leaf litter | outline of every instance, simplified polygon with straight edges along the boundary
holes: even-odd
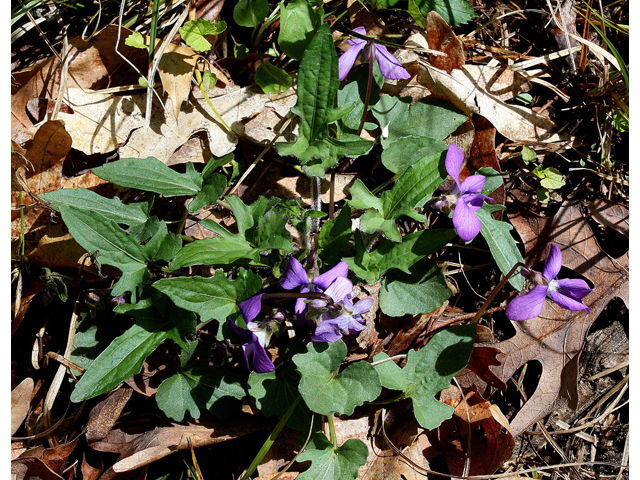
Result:
[[[336,417],[338,444],[353,447],[347,440],[375,441],[358,471],[359,478],[417,478],[417,472],[447,469],[452,475],[489,474],[498,471],[513,454],[515,441],[539,420],[566,407],[579,408],[580,358],[592,327],[617,297],[629,306],[629,253],[610,256],[600,245],[592,220],[628,238],[628,207],[603,197],[623,193],[612,170],[595,172],[595,179],[611,178],[609,185],[573,180],[572,186],[605,194],[582,201],[567,189],[558,190],[561,201],[549,209],[528,192],[534,208],[521,208],[510,196],[511,181],[520,178],[530,193],[536,179],[513,152],[522,145],[549,152],[574,150],[584,145],[579,129],[561,128],[545,109],[525,107],[514,102],[541,84],[566,103],[571,98],[549,82],[536,82],[541,71],[528,67],[511,68],[500,55],[486,55],[487,63],[474,63],[469,54],[469,37],[459,36],[437,12],[424,12],[422,6],[409,17],[418,22],[398,56],[412,75],[411,81],[385,82],[381,91],[396,97],[444,99],[470,118],[445,141],[459,146],[469,157],[460,175],[460,182],[488,166],[508,180],[491,194],[495,204],[507,204],[507,210],[490,212],[495,220],[507,219],[520,239],[525,263],[533,267],[543,261],[550,242],[562,249],[564,269],[589,281],[594,290],[584,300],[591,313],[567,312],[548,300],[537,319],[513,323],[514,336],[478,336],[465,370],[456,376],[462,386],[441,391],[439,401],[454,408],[453,417],[430,432],[420,427],[407,403],[382,420],[374,410]],[[274,96],[240,80],[253,67],[249,61],[222,73],[212,53],[205,53],[220,81],[206,93],[231,131],[221,123],[192,79],[198,56],[191,48],[171,44],[158,64],[162,93],[152,101],[152,125],[144,128],[146,93],[137,93],[134,70],[114,50],[117,28],[112,24],[89,40],[70,39],[69,82],[61,87],[61,64],[57,56],[14,75],[12,94],[12,260],[57,268],[92,264],[53,211],[38,195],[66,188],[85,188],[120,195],[124,193],[90,172],[71,177],[63,176],[64,160],[80,153],[102,159],[111,154],[139,159],[153,157],[188,174],[192,165],[235,152],[237,159],[256,149],[266,156],[236,190],[248,206],[264,195],[300,202],[301,207],[343,204],[357,178],[370,182],[379,178],[382,167],[374,156],[345,163],[352,171],[327,173],[319,188],[296,172],[267,147],[277,140],[293,140],[300,134],[290,112],[297,101],[297,75],[292,74],[294,88]],[[153,398],[171,360],[158,350],[144,361],[142,372],[127,379],[126,383],[58,430],[59,445],[50,447],[15,445],[11,471],[19,477],[61,478],[69,473],[70,458],[80,458],[84,478],[119,478],[124,472],[143,471],[182,449],[199,451],[234,440],[241,446],[257,432],[270,432],[275,426],[274,417],[265,419],[248,404],[241,420],[232,422],[207,417],[171,424],[153,417],[137,423],[129,412],[138,412],[141,399]],[[469,320],[478,307],[460,309],[446,300],[435,311],[395,318],[378,311],[378,284],[356,286],[356,297],[375,298],[374,309],[365,315],[368,329],[348,343],[347,364],[382,353],[399,356],[426,345],[439,332]],[[191,239],[216,238],[224,228],[246,230],[246,220],[235,219],[216,207],[187,218],[187,203],[178,196],[169,207],[186,213],[180,222]],[[542,366],[539,382],[519,409],[492,401],[491,391],[505,390],[523,364],[537,360]],[[349,1],[349,28],[366,25],[369,36],[394,33],[396,19],[364,8],[359,2]],[[27,376],[12,398],[12,435],[36,420],[29,397],[34,385]],[[566,2],[551,32],[562,50],[576,41],[575,11]],[[258,470],[260,478],[270,478],[292,460],[295,444],[286,451],[275,449]],[[26,269],[19,274],[32,290],[14,314],[15,333],[38,291]],[[459,298],[472,297],[469,280],[447,275],[446,284]],[[122,40],[119,49],[142,71],[147,71],[146,51],[125,46]],[[573,71],[591,49],[598,60],[605,58],[593,43],[581,39],[586,48],[568,59]],[[304,455],[314,463],[321,462],[322,443],[315,436]],[[205,327],[198,335],[211,336],[211,365],[223,347]],[[198,1],[195,10],[212,8],[211,20],[220,15],[219,2]],[[504,303],[490,310],[489,326],[503,321]],[[95,462],[97,452],[119,453],[116,463]],[[450,256],[433,256],[444,271],[455,262]],[[417,227],[398,218],[399,231],[405,236]],[[159,242],[163,232],[153,231],[140,242]],[[237,180],[235,161],[223,164],[226,173]],[[292,227],[295,248],[304,247],[305,239]],[[55,118],[49,117],[60,94],[64,105]],[[377,139],[375,127],[367,125],[362,138]],[[86,455],[77,450],[82,435],[90,445]],[[338,455],[327,462],[349,471]],[[383,423],[388,429],[384,436],[370,437]],[[356,227],[362,212],[347,210]],[[220,226],[203,228],[205,214]],[[274,359],[283,355],[278,346],[268,349]],[[17,249],[25,233],[26,258]],[[495,288],[497,281],[487,273],[483,281]],[[195,266],[188,270],[206,275],[207,268]],[[544,70],[552,60],[536,62]],[[436,218],[434,228],[439,228],[443,218]],[[133,192],[136,202],[146,198]],[[492,51],[510,52],[503,46]]]

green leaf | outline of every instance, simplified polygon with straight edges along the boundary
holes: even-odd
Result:
[[[414,0],[419,8],[421,13],[426,17],[431,10],[435,11],[453,28],[468,22],[477,16],[474,10],[467,0]]]
[[[437,428],[441,422],[451,417],[454,409],[448,405],[442,403],[434,398],[437,393],[450,386],[451,379],[467,365],[471,354],[476,333],[476,323],[447,329],[439,332],[434,335],[426,346],[417,351],[413,350],[408,351],[406,364],[402,369],[390,360],[375,366],[383,386],[393,390],[401,390],[406,398],[412,398],[415,416],[421,427],[430,430]],[[375,362],[388,358],[388,354],[380,353],[373,358]]]
[[[370,192],[370,191],[360,179],[356,179],[353,185],[351,186],[350,191],[352,199],[348,200],[348,204],[355,209],[373,209],[381,213],[383,212],[383,206],[381,200]]]
[[[121,270],[123,274],[121,278],[113,288],[112,295],[117,296],[129,291],[136,297],[135,293],[136,287],[149,277],[147,266],[147,257],[143,249],[133,238],[111,219],[103,217],[100,212],[68,206],[60,206],[60,211],[62,218],[74,239],[88,252],[99,251],[101,263],[114,266]]]
[[[145,358],[153,352],[158,345],[168,338],[183,346],[187,345],[186,334],[195,332],[195,314],[176,307],[166,298],[157,292],[135,304],[121,304],[115,309],[120,313],[125,313],[135,318],[136,323],[123,334],[118,337],[95,359],[76,385],[71,397],[71,402],[79,402],[96,396],[112,389],[121,382],[133,375],[139,373]]]
[[[226,178],[224,176],[217,174],[211,174],[206,176],[202,182],[202,187],[188,206],[189,213],[194,213],[196,212],[205,206],[214,204],[218,201],[220,196],[223,194],[227,184]]]
[[[156,401],[160,409],[169,417],[178,422],[182,421],[187,411],[193,419],[198,419],[201,413],[199,409],[206,409],[221,418],[233,413],[239,409],[241,400],[245,397],[246,393],[240,376],[231,373],[220,367],[212,367],[207,365],[186,369],[181,369],[174,375],[164,380],[156,392]]]
[[[356,243],[358,256],[344,259],[348,263],[351,270],[369,284],[377,283],[385,274],[393,269],[397,269],[407,274],[411,273],[411,267],[425,257],[439,250],[456,237],[455,229],[430,229],[407,235],[402,238],[402,243],[397,243],[383,238],[378,247],[371,252],[367,252],[364,246],[360,246]]]
[[[182,38],[189,47],[196,51],[202,52],[210,50],[212,46],[210,42],[205,37],[205,35],[217,35],[223,32],[226,28],[226,23],[222,21],[215,23],[200,17],[196,20],[191,20],[185,23],[179,30]]]
[[[93,173],[101,178],[120,186],[150,191],[161,194],[167,197],[182,195],[194,195],[198,193],[202,185],[195,183],[188,174],[179,174],[154,157],[149,157],[145,159],[126,158],[92,169]]]
[[[428,100],[422,99],[410,107],[408,111],[404,110],[405,106],[401,99],[397,99],[398,106],[392,109],[394,114],[387,114],[387,120],[391,117],[388,128],[388,136],[380,141],[385,149],[392,143],[399,138],[412,136],[417,137],[431,137],[442,140],[452,133],[469,118],[448,102],[441,100]],[[386,108],[392,107],[393,102],[386,101]],[[377,105],[374,111],[379,110]]]
[[[104,197],[90,190],[80,188],[78,189],[63,189],[47,192],[39,195],[41,199],[50,203],[51,207],[58,211],[63,207],[68,206],[75,207],[79,209],[90,209],[104,217],[110,219],[119,224],[130,226],[142,225],[147,221],[147,216],[140,204],[123,204],[119,198],[115,197],[111,199]]]
[[[278,38],[278,44],[284,53],[295,60],[300,60],[303,56],[322,20],[306,0],[292,0],[285,7],[283,2],[281,2],[281,8],[280,31]]]
[[[409,274],[393,271],[389,272],[382,284],[379,300],[381,310],[387,315],[394,317],[400,317],[407,314],[424,314],[435,311],[451,296],[451,291],[440,268],[432,259],[423,259],[413,265]]]
[[[522,147],[522,158],[525,164],[527,165],[532,162],[534,162],[537,160],[537,156],[534,150],[526,145]]]
[[[392,188],[382,194],[380,200],[373,200],[374,196],[362,184],[354,183],[351,190],[354,198],[347,202],[354,208],[372,208],[376,211],[366,212],[361,219],[360,227],[363,232],[370,233],[381,232],[389,239],[398,242],[402,240],[394,221],[404,214],[417,221],[424,221],[424,216],[416,212],[415,208],[423,206],[432,196],[438,185],[446,178],[447,174],[444,168],[444,152],[439,156],[426,156],[409,167]]]
[[[503,182],[501,174],[497,172],[497,171],[490,167],[484,167],[477,170],[476,174],[479,174],[485,177],[486,181],[481,193],[488,196],[496,190],[503,185]]]
[[[260,251],[244,239],[238,235],[234,235],[227,237],[223,237],[207,238],[195,241],[187,244],[178,252],[170,266],[173,271],[183,267],[193,265],[227,265],[243,259],[248,262],[259,263]]]
[[[508,273],[515,264],[524,261],[510,232],[513,227],[506,222],[495,220],[491,215],[492,209],[490,205],[485,204],[476,214],[482,224],[481,233],[487,243],[499,269],[504,274]],[[518,291],[522,290],[524,286],[524,278],[520,275],[514,275],[509,279],[509,283]]]
[[[285,214],[271,210],[259,218],[257,228],[254,234],[250,235],[253,243],[261,252],[273,249],[283,250],[290,253],[293,249],[291,234],[286,229],[286,225],[289,217]]]
[[[336,480],[357,479],[359,467],[365,464],[368,456],[368,447],[359,439],[349,439],[341,446],[335,449],[333,445],[323,433],[315,433],[306,448],[298,457],[298,462],[311,461],[311,467],[297,476],[298,480]]]
[[[419,137],[410,136],[399,138],[392,142],[383,152],[381,158],[383,164],[386,168],[395,173],[399,173],[404,172],[407,168],[428,156],[431,160],[439,161],[442,152],[448,149],[446,144],[441,140],[434,137]]]
[[[134,31],[125,39],[125,45],[140,49],[146,49],[149,47],[145,43],[144,37],[140,32]]]
[[[164,221],[159,221],[155,232],[149,241],[144,246],[145,255],[150,259],[155,262],[162,260],[167,262],[171,261],[182,247],[182,241],[179,237],[172,233],[168,232],[166,224]],[[157,220],[156,216],[151,218],[153,218]]]
[[[244,269],[239,268],[237,278],[231,282],[222,271],[218,270],[213,277],[206,278],[197,276],[191,277],[178,277],[162,279],[155,282],[152,286],[170,297],[176,305],[198,314],[203,322],[213,318],[222,322],[226,321],[227,317],[239,310],[238,305],[243,301],[257,293],[262,283],[261,276]]]
[[[330,145],[324,142],[328,135],[328,126],[329,120],[333,115],[333,104],[339,84],[338,73],[338,60],[333,41],[328,25],[323,24],[318,30],[305,51],[299,66],[298,81],[298,100],[292,112],[301,118],[300,135],[295,143],[285,142],[276,143],[276,149],[280,155],[295,155],[300,159],[303,166],[313,159],[321,159],[315,162],[314,175],[333,165],[337,164],[337,159],[332,154],[327,162],[322,163],[323,158],[330,154]],[[317,75],[321,70],[324,75]]]
[[[215,86],[217,82],[217,77],[215,73],[214,73],[210,70],[205,70],[202,75],[202,84],[206,91],[207,90],[215,88]]]
[[[562,188],[565,184],[564,177],[556,168],[552,167],[544,168],[540,165],[532,171],[537,177],[541,179],[540,183],[542,187],[550,190]]]
[[[254,372],[250,374],[248,382],[249,393],[256,401],[256,405],[265,416],[277,415],[281,419],[289,407],[300,395],[298,389],[300,377],[291,359],[295,354],[307,352],[304,343],[298,342],[289,344],[285,351],[283,359],[282,366],[271,372],[261,374]],[[308,431],[311,424],[312,413],[304,402],[299,402],[287,422],[288,427],[304,431]],[[320,419],[317,415],[316,421]]]
[[[247,27],[256,27],[262,23],[265,18],[269,13],[269,6],[267,0],[239,0],[235,6],[233,12],[234,21],[240,26]]]
[[[341,250],[348,242],[351,236],[352,231],[351,210],[348,205],[345,205],[338,216],[324,223],[319,233],[318,240],[319,254],[325,263],[330,264],[337,264],[341,258]]]
[[[254,77],[256,84],[260,86],[265,94],[278,94],[287,91],[292,86],[292,79],[286,71],[267,62],[262,62],[257,69]]]
[[[381,391],[379,378],[372,366],[368,363],[363,361],[350,364],[346,369],[338,373],[338,369],[345,359],[347,351],[346,344],[341,340],[332,343],[316,342],[307,344],[308,353],[295,355],[292,359],[301,375],[299,390],[307,406],[314,412],[323,415],[342,414],[351,415],[356,407],[367,401],[372,401],[376,399]]]

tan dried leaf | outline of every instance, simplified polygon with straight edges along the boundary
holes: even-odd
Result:
[[[30,406],[31,396],[34,389],[34,382],[32,378],[26,377],[11,393],[11,435],[14,435],[19,428],[29,412]]]
[[[449,74],[424,62],[420,62],[421,69],[418,78],[419,83],[423,84],[439,97],[445,98],[458,108],[467,114],[478,114],[488,119],[501,134],[513,141],[530,144],[574,141],[573,137],[552,132],[557,126],[545,117],[526,107],[504,103],[504,99],[511,98],[521,91],[521,85],[526,85],[526,80],[506,73],[501,69],[485,66],[464,65],[461,69],[455,69]],[[509,85],[510,78],[514,81]]]
[[[188,47],[183,47],[172,45],[167,46],[167,50],[162,56],[158,65],[158,71],[164,90],[172,100],[173,114],[176,119],[178,119],[182,104],[187,101],[191,88],[191,81],[193,76],[193,72],[197,61],[198,54]]]
[[[120,157],[144,158],[153,156],[164,162],[195,133],[205,131],[208,137],[210,150],[214,156],[223,156],[235,149],[237,137],[227,134],[211,111],[205,99],[199,93],[192,96],[192,104],[181,109],[178,118],[166,114],[161,104],[154,98],[150,129],[143,129],[146,94],[118,95],[96,93],[86,93],[78,89],[68,89],[68,96],[75,114],[60,113],[59,117],[65,120],[75,148],[87,154],[108,152],[119,148]],[[216,109],[228,125],[241,129],[241,123],[244,119],[253,117],[267,107],[272,108],[283,117],[297,101],[293,89],[278,95],[264,95],[258,87],[241,88],[234,85],[229,85],[223,89],[217,88],[207,92]],[[173,108],[171,99],[166,100],[166,94],[163,99],[169,112]]]

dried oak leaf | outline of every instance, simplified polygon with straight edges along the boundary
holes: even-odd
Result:
[[[238,141],[237,137],[229,134],[223,129],[200,92],[193,92],[190,104],[181,106],[177,120],[171,112],[173,103],[165,94],[162,98],[165,107],[154,97],[150,128],[144,129],[146,102],[146,94],[115,95],[96,92],[87,93],[81,89],[69,88],[67,92],[69,102],[73,109],[73,114],[60,113],[58,117],[65,121],[75,148],[88,155],[108,152],[118,149],[120,157],[146,158],[153,156],[164,162],[196,133],[203,131],[207,133],[210,151],[216,156],[221,157],[233,151]],[[243,88],[230,84],[223,88],[215,88],[207,92],[217,111],[227,124],[241,130],[243,120],[255,116],[265,108],[271,107],[281,116],[286,115],[297,99],[293,89],[278,95],[266,95],[256,86]],[[271,139],[277,135],[273,132]]]
[[[450,473],[454,475],[462,475],[467,455],[469,455],[470,464],[469,475],[484,475],[491,474],[498,470],[511,455],[515,442],[514,438],[511,433],[508,421],[497,406],[490,403],[475,392],[469,392],[464,398],[460,398],[460,391],[455,385],[441,393],[441,401],[455,408],[452,418],[443,422],[438,429],[438,438],[446,460]]]
[[[554,410],[565,407],[576,408],[578,399],[577,384],[578,358],[585,342],[588,331],[610,300],[620,298],[629,306],[629,257],[628,252],[614,260],[604,252],[598,244],[591,228],[581,212],[579,199],[569,196],[553,218],[542,218],[525,211],[509,219],[524,242],[526,264],[534,267],[547,256],[549,242],[558,245],[562,252],[563,266],[584,277],[594,285],[594,291],[584,298],[583,303],[591,308],[589,314],[564,310],[551,301],[546,301],[541,314],[536,318],[520,322],[512,322],[516,332],[515,336],[507,340],[489,345],[502,351],[498,358],[503,364],[491,368],[501,380],[506,381],[526,362],[536,360],[542,364],[542,372],[537,389],[510,424],[515,436],[519,434],[538,420]],[[628,218],[628,208],[616,204],[615,209],[623,218]]]

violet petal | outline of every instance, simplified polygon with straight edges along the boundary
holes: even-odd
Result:
[[[445,161],[445,167],[447,172],[454,180],[456,182],[456,186],[459,186],[459,176],[464,160],[464,155],[462,151],[455,145],[449,145]]]
[[[563,295],[567,296],[576,300],[580,300],[593,291],[583,279],[561,279],[550,282],[550,289],[552,289],[552,284],[558,285],[557,286],[556,290]]]
[[[267,354],[265,349],[258,341],[256,336],[255,341],[243,345],[243,350],[249,369],[254,371],[257,373],[265,373],[273,371],[275,367]]]
[[[582,304],[581,302],[563,294],[559,291],[549,288],[548,293],[549,297],[557,304],[561,307],[568,310],[575,311],[584,310],[588,313],[590,312],[590,308]]]
[[[393,80],[409,79],[411,76],[398,60],[389,52],[385,46],[377,44],[375,46],[375,56],[381,72],[385,78]]]
[[[293,257],[289,257],[286,264],[284,273],[280,281],[280,286],[286,290],[290,290],[302,286],[306,286],[310,283],[308,273],[297,259]]]
[[[352,282],[348,279],[343,277],[338,277],[326,290],[324,293],[328,295],[337,303],[342,301],[348,295],[353,293],[353,286]]]
[[[549,251],[544,266],[543,275],[547,281],[553,280],[558,274],[562,266],[562,254],[558,246],[554,244],[550,244]]]
[[[472,193],[477,194],[481,192],[483,188],[487,178],[482,175],[477,174],[468,177],[461,183],[459,188],[461,193],[464,194]]]
[[[354,64],[357,58],[365,47],[367,42],[363,40],[359,40],[359,42],[355,39],[353,45],[345,52],[340,56],[339,61],[339,77],[340,81],[344,80],[348,75]]]
[[[508,319],[516,321],[521,321],[537,317],[541,313],[547,293],[548,287],[543,285],[536,285],[531,291],[512,300],[507,307],[505,314]]]
[[[316,277],[311,282],[324,290],[326,290],[337,278],[342,277],[346,278],[348,273],[348,263],[345,261],[341,261],[332,268],[326,272]]]
[[[311,342],[334,342],[340,339],[342,336],[339,326],[334,322],[328,321],[323,321],[316,329],[314,333],[311,337]]]
[[[472,211],[465,201],[458,201],[453,213],[453,221],[454,227],[460,239],[466,242],[472,240],[480,232],[482,225],[480,221]]]
[[[261,308],[261,298],[266,294],[258,294],[245,301],[241,303],[239,307],[242,315],[246,323],[248,323],[254,319],[260,312]]]
[[[354,315],[364,314],[369,312],[374,302],[373,298],[368,297],[358,301],[354,305],[352,311]]]

